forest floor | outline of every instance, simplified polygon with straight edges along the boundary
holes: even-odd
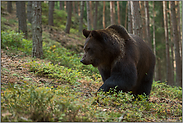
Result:
[[[81,121],[104,122],[136,122],[134,121],[143,122],[178,122],[182,121],[182,88],[171,87],[163,83],[154,82],[149,100],[137,101],[131,102],[132,97],[128,94],[124,95],[118,95],[114,94],[110,95],[100,94],[96,94],[97,89],[102,85],[102,80],[99,74],[91,67],[86,67],[79,64],[79,59],[81,58],[83,43],[84,45],[84,37],[77,34],[67,34],[61,29],[43,25],[43,40],[46,42],[45,47],[49,47],[45,51],[47,57],[44,59],[31,58],[31,54],[26,55],[24,51],[18,51],[11,50],[9,46],[1,50],[1,121],[46,121]],[[1,12],[1,16],[6,20],[1,24],[4,31],[11,29],[17,31],[18,27],[15,10],[12,14],[7,13],[5,8]],[[51,56],[47,55],[49,52],[52,56],[56,54],[57,58],[46,58]],[[68,49],[59,53],[59,50],[64,48]],[[59,45],[51,44],[54,42],[59,42]],[[29,33],[31,33],[31,28],[28,27]],[[92,71],[91,74],[85,71]],[[2,4],[6,5],[6,1]],[[66,58],[66,62],[62,63],[63,62]],[[60,54],[62,58],[59,58]]]

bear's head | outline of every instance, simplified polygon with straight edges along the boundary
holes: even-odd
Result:
[[[105,47],[104,40],[102,36],[100,31],[94,31],[96,30],[90,31],[89,31],[85,29],[83,30],[83,34],[86,38],[86,39],[84,47],[84,55],[80,62],[86,65],[92,64],[94,67],[98,67],[102,62],[103,64],[105,57],[104,59],[105,55]]]

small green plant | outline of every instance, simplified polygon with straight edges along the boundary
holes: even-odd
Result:
[[[19,48],[23,47],[23,46],[22,42],[21,42],[23,38],[23,34],[21,33],[17,33],[14,31],[8,30],[6,31],[2,31],[1,34],[1,48],[3,49],[8,47],[11,48],[17,48],[15,49]]]

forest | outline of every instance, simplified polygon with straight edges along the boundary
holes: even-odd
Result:
[[[40,121],[55,122],[135,122],[182,122],[182,28],[182,1],[1,1],[1,122],[36,122]],[[142,101],[132,101],[134,97],[130,93],[118,93],[106,94],[102,92],[95,94],[103,82],[97,68],[90,65],[86,66],[80,63],[83,53],[85,38],[82,33],[82,29],[94,30],[103,29],[113,24],[118,24],[124,26],[129,33],[137,35],[143,39],[149,46],[155,54],[156,60],[152,89],[148,102],[142,94],[140,97]]]

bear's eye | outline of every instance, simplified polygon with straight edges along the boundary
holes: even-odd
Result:
[[[88,51],[92,48],[87,48],[86,51]]]

